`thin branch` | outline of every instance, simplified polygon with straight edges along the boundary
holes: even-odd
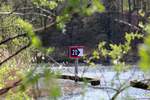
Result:
[[[16,38],[21,37],[27,37],[27,34],[25,33],[17,35],[16,35],[12,37],[10,37],[0,42],[0,46],[1,45]],[[34,32],[38,32],[41,31],[45,29],[45,27],[41,27],[36,29],[35,28]],[[54,25],[56,23],[52,23],[48,25],[46,25],[46,28],[48,28]]]
[[[51,12],[50,11],[38,6],[37,8],[41,10],[41,11],[45,11],[44,12],[49,14],[55,17],[57,15],[55,15]]]
[[[48,56],[48,59],[52,61],[59,66],[63,66],[55,60],[55,59],[50,56]]]
[[[104,77],[103,70],[102,72],[99,68],[100,74],[101,72],[101,77],[103,77],[105,86],[107,86],[107,81],[105,79],[105,75]],[[111,98],[109,93],[106,89],[107,96],[108,94],[109,100]]]
[[[9,59],[11,59],[12,57],[16,56],[18,53],[20,53],[21,51],[27,48],[31,45],[31,40],[28,45],[23,46],[22,48],[1,62],[0,62],[0,67],[2,64],[9,60]],[[52,27],[53,25],[56,25],[58,23],[62,21],[58,21],[58,22],[55,21],[50,24],[45,26],[45,27],[37,28],[37,29],[33,30],[34,32],[38,32],[44,30],[46,28]],[[0,45],[15,38],[14,39],[21,36],[15,36],[9,39],[9,38],[3,41],[3,43],[0,43]],[[29,37],[28,37],[29,38]],[[30,40],[30,39],[29,40]]]
[[[135,73],[135,68],[132,73],[128,79],[126,80],[125,81],[122,85],[120,82],[120,86],[116,92],[111,99],[111,100],[115,100],[120,93],[126,89],[130,87],[130,85],[126,85],[129,80],[133,77]],[[117,74],[117,76],[118,76],[118,75]],[[119,80],[120,80],[120,79],[119,78]]]
[[[26,15],[37,15],[45,17],[49,19],[53,19],[52,18],[51,16],[44,15],[46,14],[38,13],[25,13],[13,12],[0,12],[0,15],[10,15],[10,14],[23,16]]]
[[[115,93],[111,99],[111,100],[115,100],[116,98],[121,92],[130,87],[131,86],[127,86],[125,87],[120,89]]]
[[[129,82],[135,74],[136,70],[135,72],[136,69],[134,69],[129,78],[126,80],[125,81],[120,87],[124,87],[127,83],[125,82]]]
[[[16,52],[1,62],[0,62],[0,66],[4,63],[11,59],[13,57],[20,53],[22,51],[27,48],[31,45],[31,41],[27,45],[24,46]],[[5,43],[16,38],[18,38],[18,37],[26,36],[26,34],[17,35],[13,37],[11,37],[1,42],[0,43],[0,45]],[[34,30],[34,32],[38,32],[41,31],[45,29],[45,27],[42,27]],[[54,23],[52,23],[46,26],[47,29],[47,28],[52,26],[55,25],[55,22]],[[29,38],[29,37],[28,37]],[[29,39],[30,40],[30,39]]]
[[[26,10],[30,10],[34,8],[35,7],[24,7],[20,8],[14,11]]]
[[[96,86],[92,87],[94,86],[88,86],[93,88],[96,89],[103,89],[103,90],[107,89],[115,91],[119,91],[117,89],[110,87],[94,87]]]
[[[32,31],[37,32],[39,32],[51,27],[59,23],[60,22],[62,21],[56,22],[54,19],[54,21],[47,25],[46,26],[37,28]],[[51,20],[53,20],[52,18]]]
[[[31,42],[29,42],[29,43],[21,48],[13,54],[1,62],[0,61],[0,66],[4,63],[11,59],[13,57],[20,53],[22,51],[29,47],[31,44]]]
[[[16,35],[12,37],[10,37],[0,42],[0,46],[1,45],[16,38],[21,37],[27,37],[27,34],[25,33],[17,35]],[[45,27],[41,27],[36,29],[35,28],[34,32],[38,32],[44,30],[45,28]],[[46,28],[48,28],[54,25],[56,23],[52,23],[48,25],[47,24]]]
[[[1,45],[9,41],[19,37],[26,37],[28,35],[24,33],[25,34],[20,34],[6,39],[0,42],[0,46]]]
[[[87,71],[88,71],[89,67],[85,66],[84,67],[84,68],[82,72],[81,76],[82,78]]]
[[[15,12],[15,10],[16,12],[20,5],[21,4],[19,4],[14,8],[16,9],[14,9],[10,12],[9,12],[8,16]]]
[[[114,21],[127,25],[130,27],[131,27],[137,30],[137,31],[141,31],[143,29],[140,27],[138,27],[132,24],[122,20],[116,19],[114,19]]]
[[[3,88],[4,89],[0,89],[0,95],[2,95],[6,93],[11,89],[15,88],[15,87],[19,86],[22,80],[21,79],[17,81],[12,84],[11,86]]]
[[[46,25],[46,26],[35,29],[34,32],[39,32],[51,27],[53,27],[51,26],[58,24],[56,22],[52,22],[51,24]]]

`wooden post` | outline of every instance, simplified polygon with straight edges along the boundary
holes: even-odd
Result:
[[[76,58],[75,61],[75,82],[79,81],[78,80],[78,58]]]

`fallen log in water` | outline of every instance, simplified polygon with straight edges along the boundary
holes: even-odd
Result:
[[[77,82],[78,81],[82,82],[86,81],[90,83],[92,84],[90,85],[97,86],[95,85],[100,85],[100,80],[86,77],[80,77],[76,76],[78,77],[67,75],[60,75],[59,77],[60,79],[64,79],[75,80]]]
[[[92,84],[90,85],[97,86],[95,85],[100,85],[100,80],[95,79],[86,77],[78,77],[67,75],[60,75],[56,78],[63,79],[75,80],[77,82],[78,81],[82,82],[86,81],[90,83]],[[10,86],[0,89],[0,95],[2,95],[8,92],[9,90],[14,88],[22,84],[21,81],[22,83],[22,79],[21,79],[17,81],[10,85]],[[42,78],[44,75],[41,75]]]
[[[97,86],[95,85],[100,85],[100,80],[92,78],[84,77],[75,76],[67,75],[59,75],[55,78],[63,79],[74,80],[75,82],[79,81],[80,82],[88,82],[92,84],[90,85]],[[42,74],[39,76],[44,77],[44,75]]]
[[[148,84],[148,82],[141,81],[133,80],[135,81],[130,81],[130,86],[137,88],[143,89],[146,90],[150,90],[150,84]]]

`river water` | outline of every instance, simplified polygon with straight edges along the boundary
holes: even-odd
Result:
[[[136,67],[136,65],[133,65],[132,68],[125,71],[119,73],[115,71],[112,67],[113,66],[107,66],[97,65],[95,66],[90,66],[92,67],[86,66],[79,66],[78,70],[79,70],[78,76],[88,77],[96,79],[100,79],[100,82],[101,84],[97,86],[92,86],[89,84],[84,85],[86,84],[84,82],[80,82],[76,83],[74,81],[68,80],[58,79],[59,83],[62,90],[62,96],[57,99],[59,100],[110,100],[111,97],[116,93],[116,89],[122,88],[128,86],[131,80],[141,80],[150,78],[150,74],[148,72],[146,73],[143,72]],[[130,87],[126,89],[118,95],[116,100],[150,100],[150,91],[140,89],[131,87]],[[66,66],[62,66],[58,67],[52,67],[51,70],[61,72],[62,74],[69,75],[74,75],[74,67],[68,67],[70,66],[64,67]],[[39,100],[49,100],[48,97],[39,97]],[[42,87],[42,83],[41,82],[40,87]]]

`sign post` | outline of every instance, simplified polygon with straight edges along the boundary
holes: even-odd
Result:
[[[74,59],[75,59],[75,70],[74,68],[75,74],[75,82],[79,81],[78,80],[78,67],[79,57],[80,59],[83,55],[83,46],[70,46],[69,49],[69,58]]]
[[[79,58],[75,59],[75,82],[79,81],[78,80],[78,59]]]

